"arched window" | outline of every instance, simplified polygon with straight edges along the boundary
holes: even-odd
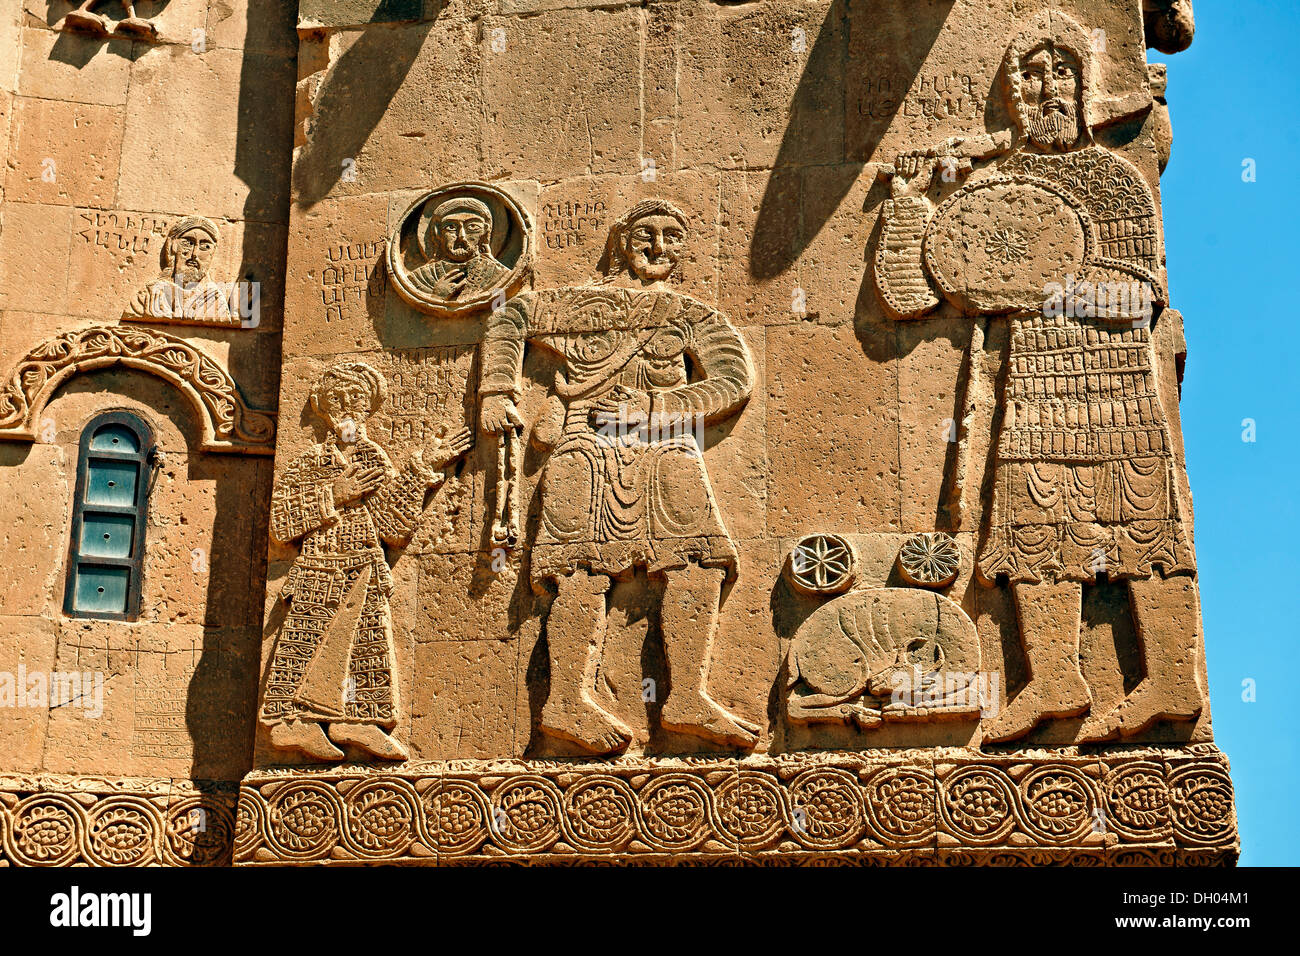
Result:
[[[144,548],[151,460],[154,453],[152,431],[137,416],[124,412],[110,412],[97,416],[87,425],[81,436],[64,605],[64,613],[72,617],[134,620],[139,614],[141,599],[141,571]]]

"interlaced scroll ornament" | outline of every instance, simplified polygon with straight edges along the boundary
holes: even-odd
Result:
[[[436,859],[442,863],[602,861],[695,862],[724,859],[771,862],[844,857],[862,862],[902,864],[964,854],[966,862],[1060,863],[1063,851],[1084,853],[1079,862],[1152,862],[1144,849],[1158,843],[1177,862],[1226,860],[1236,853],[1232,794],[1220,756],[1211,747],[1166,767],[1161,750],[1130,751],[1058,757],[1029,752],[992,759],[957,748],[882,758],[829,752],[747,757],[742,766],[722,759],[626,758],[602,762],[472,761],[384,770],[342,767],[310,774],[283,770],[254,773],[243,788],[251,829],[240,836],[237,863],[276,863],[290,844],[297,860],[346,863]],[[1171,832],[1167,819],[1128,816],[1124,830],[1112,826],[1116,798],[1139,775],[1149,804],[1185,807],[1182,825]],[[375,806],[374,838],[354,839],[351,803]],[[413,806],[418,817],[409,827],[403,822]],[[290,805],[296,812],[288,817],[276,808]]]
[[[1099,855],[1112,865],[1232,862],[1237,852],[1232,788],[1221,753],[1204,745],[1194,750],[1103,751],[1087,757],[1021,753],[993,760],[960,748],[879,759],[860,754],[813,753],[748,757],[739,773],[734,761],[639,758],[597,762],[483,761],[254,771],[240,787],[215,781],[0,774],[0,866],[135,865],[224,865],[257,863],[444,863],[617,861],[659,863],[691,861],[827,862],[1034,864],[1088,861],[1061,853]]]
[[[449,185],[422,195],[404,212],[387,244],[386,261],[389,277],[400,298],[421,311],[443,317],[456,317],[498,307],[522,288],[530,272],[531,246],[529,220],[523,208],[506,192],[484,183],[465,182]]]
[[[10,372],[0,390],[0,439],[34,441],[44,407],[63,383],[80,373],[118,365],[149,372],[181,390],[198,412],[202,431],[200,445],[204,451],[272,454],[275,431],[274,417],[270,413],[251,409],[245,403],[233,379],[221,365],[192,344],[161,331],[127,326],[91,327],[66,332],[33,348]]]
[[[965,390],[956,418],[963,422],[950,514],[960,521],[972,457],[969,426],[987,321],[1005,316],[1010,339],[987,516],[976,558],[976,579],[988,587],[1010,584],[1032,678],[983,729],[989,743],[1019,739],[1045,719],[1087,714],[1077,739],[1090,742],[1137,735],[1159,720],[1193,721],[1202,711],[1192,552],[1170,430],[1158,387],[1151,329],[1165,303],[1157,205],[1150,187],[1131,161],[1094,141],[1094,126],[1105,113],[1098,60],[1090,33],[1058,9],[1032,15],[1008,45],[1000,77],[1016,127],[903,153],[895,163],[872,274],[886,311],[897,319],[920,319],[945,299],[973,320]],[[1145,660],[1145,679],[1112,709],[1090,713],[1093,697],[1078,665],[1082,586],[1102,576],[1127,583]],[[937,203],[931,192],[946,190],[934,171],[947,156],[972,175]]]

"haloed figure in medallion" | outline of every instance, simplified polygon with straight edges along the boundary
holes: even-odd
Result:
[[[410,280],[417,289],[440,300],[463,301],[493,289],[511,270],[495,258],[491,249],[495,219],[486,203],[471,197],[457,197],[443,202],[433,210],[422,248],[430,260],[411,273]]]
[[[602,264],[605,280],[591,288],[566,288],[523,294],[492,315],[484,341],[481,425],[485,432],[498,434],[525,426],[514,404],[520,399],[520,373],[525,345],[546,349],[564,360],[543,415],[531,430],[534,445],[553,448],[541,478],[541,518],[530,558],[535,587],[553,583],[557,592],[546,623],[551,689],[541,717],[542,730],[597,754],[619,751],[631,743],[631,730],[597,701],[609,588],[639,566],[665,580],[659,619],[671,686],[662,704],[661,725],[669,731],[702,737],[725,747],[752,747],[758,729],[727,711],[708,694],[710,654],[725,581],[734,571],[737,555],[717,508],[696,435],[700,425],[734,416],[749,399],[754,376],[749,353],[737,330],[718,311],[664,286],[679,274],[687,236],[687,218],[667,201],[642,201],[613,225]]]
[[[301,549],[282,590],[290,608],[273,648],[261,712],[274,748],[299,751],[319,760],[341,760],[345,754],[337,745],[350,745],[382,759],[405,760],[407,751],[391,734],[398,717],[389,600],[394,585],[383,547],[408,543],[423,514],[427,492],[443,484],[443,469],[465,453],[473,442],[468,429],[440,433],[426,449],[415,452],[403,470],[395,469],[383,448],[367,436],[366,422],[383,404],[387,385],[381,373],[363,362],[346,361],[327,368],[312,391],[311,406],[327,425],[329,436],[294,459],[274,486],[270,519],[272,536],[282,544],[301,540]]]

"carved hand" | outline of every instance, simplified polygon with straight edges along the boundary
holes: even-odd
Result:
[[[895,161],[895,171],[891,181],[891,197],[896,198],[923,196],[931,185],[939,159],[936,147],[927,149],[907,151],[900,154]]]
[[[444,425],[439,429],[430,445],[424,450],[423,461],[433,470],[441,470],[465,454],[474,445],[474,437],[468,428],[463,427],[453,430]]]
[[[611,419],[632,423],[638,423],[648,419],[651,409],[651,395],[646,392],[625,387],[618,387],[592,405],[592,417],[600,424]]]
[[[460,269],[448,273],[434,283],[432,291],[434,296],[445,299],[453,299],[458,295],[466,283],[468,275],[467,270]]]
[[[483,431],[492,434],[498,434],[510,429],[522,430],[524,424],[512,400],[507,395],[491,395],[483,399],[480,417],[480,425]]]
[[[374,493],[381,486],[384,476],[383,469],[378,467],[363,467],[357,463],[347,465],[344,471],[332,484],[333,501],[336,506],[347,505],[362,499]]]

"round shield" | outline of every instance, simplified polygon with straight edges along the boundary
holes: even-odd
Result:
[[[925,257],[927,267],[947,298],[967,313],[997,313],[1040,310],[1056,291],[1067,285],[1069,276],[1081,277],[1091,251],[1091,233],[1086,214],[1058,187],[1044,180],[1024,179],[992,179],[962,188],[941,205],[926,230]]]

